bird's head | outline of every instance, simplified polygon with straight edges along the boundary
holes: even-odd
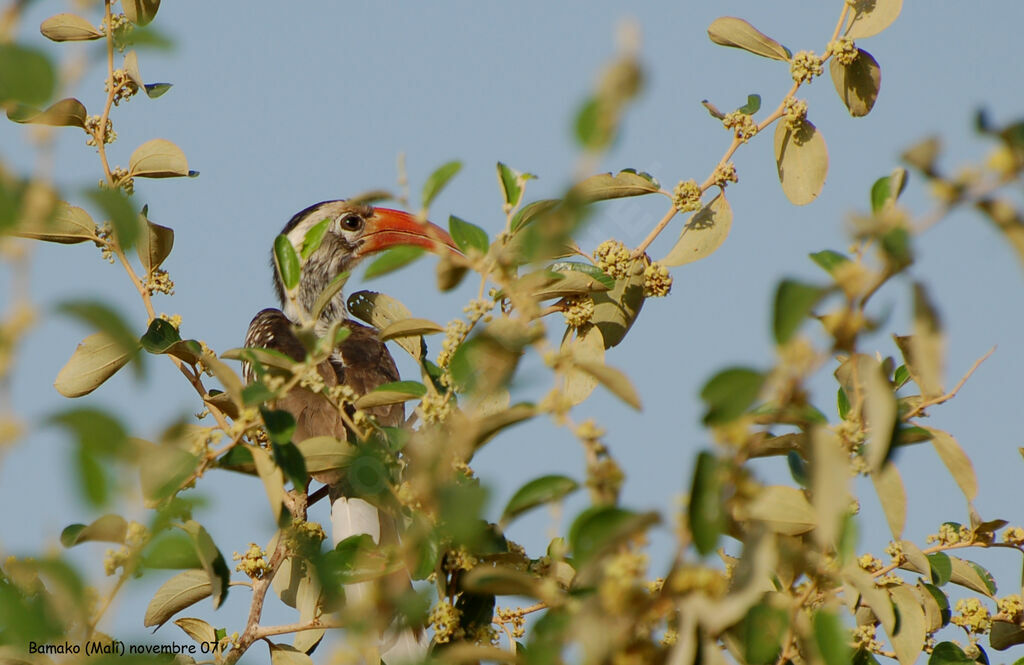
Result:
[[[293,216],[282,231],[287,237],[300,257],[301,273],[297,297],[299,303],[308,313],[325,287],[340,273],[351,270],[366,256],[400,245],[420,246],[437,253],[460,253],[449,234],[438,226],[428,222],[422,222],[414,216],[402,211],[336,200],[314,204]],[[346,316],[344,296],[339,292],[324,310],[320,320],[332,321]],[[275,289],[287,316],[294,321],[300,320],[297,312],[285,296],[285,290],[279,274],[274,270]],[[321,223],[327,224],[318,248],[310,253],[302,251],[307,235]]]

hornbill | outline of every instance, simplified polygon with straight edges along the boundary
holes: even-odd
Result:
[[[306,359],[306,349],[294,332],[296,326],[309,317],[319,296],[336,276],[354,267],[365,256],[398,245],[418,245],[437,252],[459,252],[450,236],[440,228],[404,212],[337,200],[316,203],[293,216],[282,231],[300,256],[300,279],[293,299],[288,297],[278,271],[274,270],[275,290],[284,310],[270,308],[260,311],[249,325],[244,347],[274,349],[298,361]],[[317,369],[326,386],[346,385],[360,396],[385,383],[400,380],[394,359],[373,328],[349,320],[344,296],[339,290],[327,304],[315,324],[316,333],[321,336],[337,321],[351,332]],[[318,480],[328,483],[331,503],[331,538],[335,545],[349,536],[368,533],[377,544],[397,542],[397,528],[393,518],[361,498],[348,496],[350,485],[342,472]],[[275,401],[275,407],[290,412],[297,424],[292,440],[297,443],[311,437],[328,435],[344,440],[349,437],[341,414],[324,396],[298,386]],[[393,664],[422,660],[428,644],[423,630],[389,628],[381,637],[380,654],[384,661]],[[381,426],[401,426],[404,421],[404,404],[394,404],[368,410]],[[327,229],[318,248],[303,259],[301,251],[309,230],[328,219]],[[345,585],[348,602],[360,602],[370,592],[370,582]],[[408,575],[401,572],[386,582],[409,586]],[[252,367],[245,365],[246,381],[252,381]]]

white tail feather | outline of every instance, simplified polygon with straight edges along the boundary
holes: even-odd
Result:
[[[343,540],[353,535],[369,534],[376,544],[380,544],[380,517],[377,507],[359,498],[338,497],[332,504],[331,511],[332,543],[336,545]],[[415,631],[407,627],[398,629],[393,625],[381,636],[380,653],[381,659],[388,665],[402,665],[421,662],[426,656],[430,641],[423,630],[418,638]],[[369,602],[373,582],[360,582],[345,585],[346,599],[348,603],[358,607]]]

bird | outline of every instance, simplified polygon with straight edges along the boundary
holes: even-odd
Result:
[[[296,250],[300,263],[300,278],[290,298],[278,270],[274,269],[274,288],[282,308],[264,308],[250,321],[244,347],[276,350],[297,361],[305,360],[306,349],[295,332],[297,326],[308,320],[321,293],[339,275],[354,268],[364,257],[398,245],[420,246],[437,253],[461,254],[450,235],[439,227],[400,210],[387,209],[344,200],[317,202],[294,215],[281,232]],[[345,327],[350,333],[316,369],[327,387],[348,386],[358,396],[400,378],[396,363],[375,329],[349,319],[345,297],[339,289],[323,307],[312,328],[322,337],[335,323]],[[331,538],[334,545],[353,535],[369,534],[377,544],[398,542],[398,530],[393,517],[363,499],[349,495],[351,490],[343,471],[317,479],[328,484],[331,503]],[[275,401],[274,407],[291,413],[297,425],[291,439],[296,443],[315,436],[333,436],[345,441],[348,437],[343,417],[325,397],[303,387],[297,387]],[[381,635],[379,655],[389,665],[420,661],[425,655],[429,643],[423,629],[393,626]],[[383,426],[401,427],[405,419],[403,403],[370,408],[367,413]],[[347,602],[362,602],[371,591],[371,582],[347,584],[345,590]],[[326,220],[326,230],[318,247],[312,252],[302,252],[308,233]],[[247,383],[253,380],[253,368],[248,364],[243,368]],[[407,573],[399,571],[400,584],[411,584]]]

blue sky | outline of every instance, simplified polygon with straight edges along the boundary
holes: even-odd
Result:
[[[497,160],[540,176],[529,184],[528,199],[557,195],[571,179],[578,156],[570,132],[572,116],[604,63],[613,56],[616,25],[630,17],[640,26],[648,84],[600,169],[639,168],[669,186],[681,179],[704,179],[728,144],[728,136],[700,105],[702,98],[730,110],[758,92],[771,109],[790,86],[786,65],[711,44],[704,30],[719,15],[739,15],[793,50],[823,50],[842,2],[650,2],[486,3],[465,1],[429,3],[164,3],[155,23],[178,44],[173,53],[140,52],[140,69],[146,81],[170,81],[175,87],[158,100],[136,98],[116,110],[112,162],[126,167],[132,148],[153,137],[171,139],[184,150],[199,179],[136,181],[136,199],[150,206],[150,218],[176,230],[175,250],[165,265],[177,284],[175,297],[156,296],[156,310],[184,316],[183,335],[200,338],[219,351],[240,345],[252,314],[274,303],[267,257],[273,238],[292,214],[313,202],[395,185],[397,155],[405,153],[414,201],[425,176],[445,160],[462,159],[464,170],[431,207],[436,222],[455,214],[496,233],[505,222],[493,167]],[[734,159],[741,180],[728,191],[735,218],[730,237],[716,255],[676,270],[672,296],[648,302],[625,344],[608,352],[607,362],[631,374],[646,408],[638,414],[599,389],[576,417],[595,417],[608,431],[608,445],[627,471],[624,504],[671,511],[687,488],[693,455],[712,443],[700,426],[699,386],[725,365],[770,366],[774,351],[770,330],[771,293],[782,276],[824,280],[807,253],[847,247],[847,214],[867,208],[870,184],[896,166],[900,149],[931,133],[944,137],[943,168],[953,171],[992,148],[970,130],[974,109],[984,104],[1001,123],[1024,116],[1018,45],[1024,6],[1017,0],[909,2],[892,28],[861,43],[882,65],[882,92],[867,118],[850,119],[826,76],[800,91],[829,146],[830,172],[823,194],[808,207],[790,206],[777,185],[769,135],[754,138]],[[999,347],[953,402],[933,410],[930,424],[954,433],[973,460],[982,483],[977,505],[984,518],[1024,523],[1019,497],[1021,462],[1018,383],[1024,372],[1024,318],[1021,263],[985,221],[969,212],[952,215],[915,242],[920,258],[909,275],[930,285],[948,333],[947,386],[994,344]],[[0,503],[19,508],[0,511],[0,552],[19,553],[54,547],[61,527],[94,517],[77,501],[67,461],[72,444],[62,432],[39,424],[49,413],[73,406],[52,389],[53,378],[87,330],[51,311],[58,301],[104,294],[142,331],[145,312],[119,269],[105,264],[92,246],[38,246],[33,250],[30,291],[42,317],[23,350],[4,400],[34,428],[30,436],[0,457]],[[582,478],[583,456],[573,439],[544,421],[513,429],[483,450],[473,467],[492,487],[492,516],[525,480],[554,470]],[[121,413],[136,435],[152,439],[168,424],[201,408],[191,390],[169,363],[153,361],[144,385],[125,372],[74,405],[97,405]],[[910,495],[907,537],[919,542],[946,519],[967,521],[962,497],[929,446],[902,451],[898,462]],[[203,516],[225,554],[269,537],[269,521],[258,481],[212,473],[202,490],[216,508]],[[444,322],[458,315],[470,292],[436,296],[430,260],[366,285],[402,299],[416,314]],[[635,246],[664,213],[664,198],[602,204],[580,243],[588,251],[610,236]],[[99,161],[77,130],[64,129],[57,143],[55,176],[74,204],[83,204],[76,192],[99,179]],[[901,277],[876,297],[875,313],[892,310],[888,325],[866,347],[895,355],[889,332],[906,333],[910,281]],[[0,155],[9,167],[28,173],[34,163],[21,126],[0,123]],[[113,615],[112,630],[141,635],[137,610],[160,579],[146,577]],[[862,540],[878,555],[889,533],[866,483]],[[19,39],[58,52],[79,47],[47,45],[33,26],[67,6],[53,1],[34,4]],[[509,535],[537,553],[552,517],[544,512],[513,527]],[[1016,586],[1021,562],[996,554],[980,557],[1008,587]],[[104,94],[97,70],[72,91],[96,114]],[[834,418],[834,385],[824,371],[814,401]],[[932,207],[916,177],[904,199],[918,215]],[[667,252],[680,227],[677,221],[652,248],[655,259]],[[100,545],[75,554],[82,566],[99,569]],[[10,302],[10,271],[0,266],[0,307]],[[758,464],[765,478],[788,479],[779,463]],[[667,531],[654,539],[654,562],[665,556]],[[538,395],[547,380],[539,369],[526,376]],[[221,617],[241,619],[241,592]],[[173,626],[162,628],[157,639],[181,641]],[[579,506],[567,506],[563,527]]]

